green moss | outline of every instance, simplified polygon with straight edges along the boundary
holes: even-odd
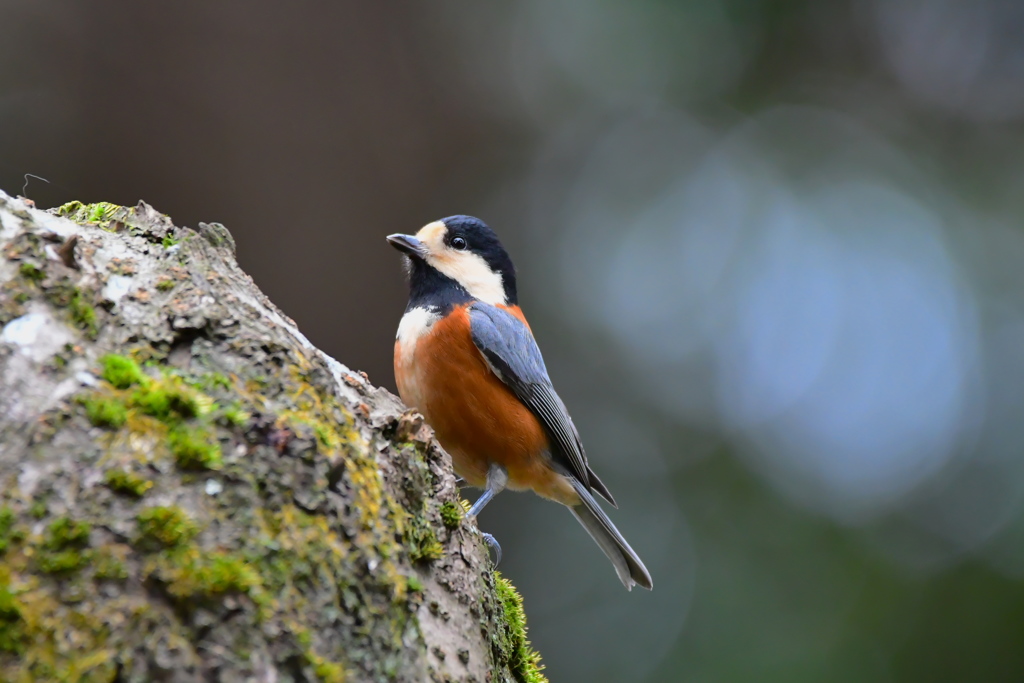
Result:
[[[226,593],[234,592],[250,594],[263,585],[258,572],[241,557],[233,554],[218,551],[206,554],[194,553],[185,553],[173,554],[165,558],[166,562],[158,571],[160,578],[166,582],[168,593],[177,599],[200,599],[217,597]]]
[[[88,545],[91,526],[88,522],[75,521],[67,517],[62,517],[49,524],[43,543],[43,547],[50,550],[61,550],[72,547],[84,547]]]
[[[26,262],[20,265],[19,270],[19,274],[24,278],[35,283],[41,282],[45,277],[45,272],[33,264]]]
[[[423,592],[424,588],[423,584],[418,577],[412,576],[407,577],[407,587],[408,591],[413,592]]]
[[[123,561],[112,553],[100,550],[96,555],[94,564],[95,568],[94,574],[95,578],[101,580],[122,581],[128,579],[128,571]]]
[[[75,521],[67,517],[60,517],[48,526],[41,546],[42,550],[35,559],[40,572],[54,574],[65,574],[74,572],[89,564],[93,553],[83,549],[88,545],[91,525],[86,522]]]
[[[414,561],[433,561],[439,559],[443,554],[444,550],[435,533],[426,520],[420,516],[412,519],[406,530],[410,558]]]
[[[443,523],[449,529],[454,529],[459,527],[463,514],[463,510],[460,505],[451,501],[443,503],[440,509],[440,515]]]
[[[312,653],[307,653],[307,658],[312,666],[317,677],[324,683],[344,683],[346,678],[344,669],[342,665],[338,663],[328,661]]]
[[[85,407],[87,416],[93,425],[107,428],[118,429],[124,425],[128,416],[127,408],[123,402],[115,398],[103,398],[92,396],[78,399]]]
[[[218,418],[219,421],[230,427],[243,427],[247,425],[251,416],[250,413],[244,410],[236,404],[222,410]]]
[[[143,370],[136,361],[124,356],[110,354],[101,359],[103,379],[115,388],[121,390],[133,389],[127,397],[121,394],[111,397],[96,395],[79,400],[86,406],[91,420],[96,424],[117,428],[123,425],[128,416],[127,409],[132,408],[173,426],[185,419],[204,416],[213,408],[213,400],[197,391],[179,377],[168,374],[159,379],[152,379]]]
[[[66,276],[48,284],[43,289],[44,295],[55,307],[66,308],[73,324],[84,332],[89,338],[94,339],[98,334],[98,320],[96,311],[90,302],[86,293],[73,284],[72,280]],[[38,281],[42,277],[33,272],[33,277]]]
[[[297,625],[294,629],[294,634],[300,645],[307,649],[311,647],[312,641],[312,636],[308,630]]]
[[[4,555],[12,543],[17,543],[25,539],[26,534],[24,530],[15,526],[17,518],[13,510],[9,506],[0,507],[0,556]]]
[[[40,498],[34,501],[30,507],[29,512],[32,517],[36,519],[41,519],[45,517],[47,513],[47,505],[45,499]]]
[[[0,555],[5,553],[11,542],[19,539],[13,538],[15,534],[13,530],[16,517],[12,509],[7,506],[5,506],[0,509]]]
[[[130,398],[131,404],[142,412],[161,420],[165,420],[172,416],[172,401],[177,401],[163,389],[152,389],[147,386],[135,391]]]
[[[168,445],[178,465],[187,470],[199,470],[218,469],[222,463],[222,454],[220,445],[213,433],[205,428],[180,426],[171,430],[168,435]]]
[[[321,412],[304,404],[304,410],[282,411],[281,416],[285,421],[300,425],[304,425],[310,428],[316,438],[319,447],[326,453],[337,453],[342,447],[345,440],[335,426],[320,418]]]
[[[103,230],[116,231],[126,226],[134,230],[138,229],[136,218],[136,208],[122,206],[107,202],[100,202],[92,204],[85,204],[79,201],[72,201],[58,208],[56,214],[77,223],[96,225]]]
[[[132,472],[123,470],[108,470],[105,474],[104,480],[106,485],[115,492],[136,498],[140,498],[144,496],[153,485],[153,482]]]
[[[139,543],[145,547],[157,547],[172,548],[180,546],[195,537],[199,531],[198,527],[181,508],[174,506],[169,507],[151,507],[140,512],[136,518],[139,528]]]
[[[306,661],[313,669],[316,676],[325,683],[343,683],[346,679],[344,668],[342,664],[330,661],[323,657],[316,654],[312,647],[312,636],[308,629],[296,625],[292,627],[296,639],[303,649]]]
[[[68,307],[72,320],[77,327],[86,333],[90,339],[95,339],[98,334],[98,329],[97,318],[95,310],[90,304],[86,302],[81,291],[76,288],[73,291]]]
[[[544,675],[539,653],[531,647],[527,637],[526,619],[521,596],[511,583],[499,573],[495,571],[496,585],[496,592],[503,609],[505,618],[505,639],[507,647],[508,667],[518,683],[548,683],[548,679]]]
[[[19,655],[23,650],[26,637],[20,604],[9,590],[8,586],[0,583],[0,652],[7,652]]]
[[[149,378],[135,361],[127,357],[113,354],[107,354],[100,359],[102,367],[102,377],[114,387],[120,389],[126,389],[136,385],[148,386],[150,382]]]
[[[41,572],[51,574],[70,574],[86,566],[91,562],[92,556],[91,552],[83,550],[69,549],[70,550],[55,551],[40,553],[37,559],[37,566]]]
[[[181,241],[169,235],[168,235],[163,238],[162,243],[163,248],[169,248],[178,244]]]
[[[123,209],[121,206],[107,202],[100,202],[93,204],[84,204],[79,201],[71,201],[58,208],[57,215],[65,217],[77,223],[93,223],[98,224],[103,228],[107,228],[110,220],[117,211]]]
[[[169,375],[156,382],[150,382],[136,389],[132,394],[130,400],[132,405],[140,409],[140,411],[164,421],[196,417],[206,414],[212,409],[213,401],[190,387],[179,377]]]
[[[177,285],[173,279],[164,277],[158,280],[155,285],[158,291],[166,292],[174,288]]]
[[[217,372],[212,372],[203,374],[196,382],[196,385],[206,391],[212,391],[216,389],[230,390],[232,386],[231,380],[224,374]]]
[[[85,406],[87,415],[93,424],[117,429],[127,424],[132,430],[166,435],[166,446],[179,466],[189,470],[203,470],[218,469],[222,464],[222,453],[213,422],[222,419],[230,424],[245,425],[249,415],[237,407],[220,414],[213,399],[180,376],[167,371],[157,378],[150,377],[131,357],[108,355],[101,359],[101,374],[110,387],[79,397],[76,401]],[[130,482],[114,472],[107,483],[120,492],[137,495],[137,486],[146,486],[142,481]],[[143,416],[154,417],[159,424],[140,418]],[[212,381],[220,384],[220,376],[213,376]]]
[[[94,222],[99,223],[109,218],[121,206],[106,202],[99,202],[88,207],[88,218],[89,222]]]
[[[57,209],[57,216],[68,217],[73,216],[83,209],[84,206],[82,202],[76,200],[64,204]]]

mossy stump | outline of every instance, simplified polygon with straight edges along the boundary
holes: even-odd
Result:
[[[134,207],[76,202],[46,213],[0,192],[0,681],[519,681],[543,681],[538,658],[527,643],[521,602],[511,585],[493,572],[477,530],[465,522],[449,461],[417,414],[407,412],[396,398],[314,348],[236,265],[232,237],[222,225],[200,223],[197,230],[179,227],[144,203]]]

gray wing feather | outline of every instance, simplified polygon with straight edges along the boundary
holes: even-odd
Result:
[[[529,329],[515,316],[497,307],[477,302],[470,307],[471,334],[474,342],[494,372],[537,417],[553,440],[556,451],[552,457],[589,490],[593,480],[599,493],[612,502],[607,490],[590,471],[579,435],[562,401],[553,388],[539,349]]]

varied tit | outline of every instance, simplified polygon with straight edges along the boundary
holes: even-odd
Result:
[[[388,242],[405,254],[411,296],[398,329],[394,355],[396,381],[402,400],[422,413],[453,460],[455,472],[469,484],[485,490],[467,514],[474,517],[502,489],[528,490],[567,506],[610,559],[621,582],[630,590],[634,584],[650,589],[653,582],[645,566],[595,500],[596,493],[615,507],[613,496],[589,466],[580,438],[564,404],[552,386],[540,351],[518,303],[514,265],[493,231],[478,218],[454,216],[424,226],[416,235],[388,235]]]

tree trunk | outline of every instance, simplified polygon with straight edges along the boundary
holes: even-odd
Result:
[[[143,202],[133,208],[73,203],[47,214],[0,192],[0,679],[6,681],[543,681],[524,635],[520,601],[511,586],[490,568],[487,552],[472,521],[465,521],[449,460],[417,413],[404,412],[399,400],[315,348],[235,264],[233,239],[221,225],[199,223],[199,232],[177,226]]]

